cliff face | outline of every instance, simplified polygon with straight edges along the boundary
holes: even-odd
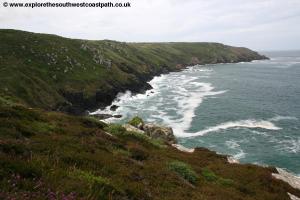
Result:
[[[115,97],[118,92],[129,90],[136,92],[142,92],[150,87],[147,83],[153,76],[171,71],[179,70],[188,65],[201,64],[249,61],[267,58],[246,48],[233,47],[215,43],[125,43],[105,40],[101,41],[73,40],[53,35],[39,34],[13,30],[0,30],[0,94],[32,107],[38,107],[50,110],[57,110],[69,112],[75,114],[80,114],[89,109],[93,109],[108,105]]]

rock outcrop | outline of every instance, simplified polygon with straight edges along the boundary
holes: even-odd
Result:
[[[194,149],[187,148],[179,144],[173,144],[171,145],[180,151],[188,153],[192,153],[196,150]]]
[[[140,133],[141,134],[145,134],[145,132],[144,131],[133,126],[129,124],[125,124],[121,126],[127,130],[125,131]]]
[[[286,182],[290,185],[296,189],[299,189],[300,191],[300,178],[280,168],[276,168],[276,171],[277,169],[278,173],[273,173],[272,176],[278,179],[282,180]]]
[[[177,142],[177,141],[173,133],[173,131],[171,127],[166,127],[153,124],[149,123],[143,126],[143,130],[144,130],[146,134],[152,138],[157,139],[161,139],[165,141],[170,144],[173,144]]]
[[[171,127],[168,127],[154,124],[150,123],[145,123],[140,117],[136,116],[129,121],[128,124],[124,124],[123,126],[127,131],[131,131],[139,133],[144,134],[154,139],[159,139],[164,141],[169,144],[174,145],[176,144],[176,145],[178,146],[174,146],[179,149],[179,148],[183,149],[183,147],[178,147],[181,145],[178,145],[176,143],[177,141],[174,135],[173,130]],[[185,151],[191,152],[191,150],[185,149]]]

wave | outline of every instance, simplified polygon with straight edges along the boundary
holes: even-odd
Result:
[[[278,141],[277,141],[279,149],[286,152],[297,154],[300,152],[300,138],[288,138],[290,139],[285,139]]]
[[[195,133],[182,133],[177,135],[177,136],[182,137],[191,137],[202,136],[212,132],[219,132],[217,131],[235,128],[258,128],[270,130],[280,130],[281,128],[276,126],[276,125],[269,121],[263,120],[258,120],[250,119],[248,120],[244,120],[228,122],[217,125],[203,130]]]
[[[138,115],[146,119],[151,122],[160,123],[173,127],[175,133],[184,132],[190,128],[192,121],[195,116],[195,111],[206,97],[218,95],[225,93],[227,91],[214,91],[214,88],[211,83],[201,82],[201,76],[209,76],[214,71],[206,67],[193,66],[181,72],[175,72],[155,77],[149,82],[153,89],[146,92],[146,94],[142,94],[132,95],[129,91],[119,94],[112,104],[120,106],[116,111],[111,111],[109,106],[102,110],[99,110],[90,114],[113,114],[111,115],[119,114],[124,116],[120,119],[114,119],[112,118],[105,121],[109,122],[123,122],[136,115]]]
[[[268,120],[270,121],[277,122],[277,121],[286,120],[298,120],[298,118],[290,116],[281,116],[279,115],[274,117]]]
[[[246,154],[243,150],[240,150],[240,152],[236,154],[235,153],[232,157],[234,158],[232,159],[239,160],[243,158],[245,158]]]

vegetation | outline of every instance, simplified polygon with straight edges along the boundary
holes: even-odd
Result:
[[[207,168],[203,168],[205,169],[202,169],[202,175],[205,179],[206,181],[215,182],[224,186],[232,186],[234,183],[234,181],[230,179],[227,179],[217,176],[214,172]]]
[[[185,163],[178,161],[174,161],[169,164],[169,168],[183,178],[193,184],[197,184],[196,183],[198,179],[198,176],[195,171],[193,171],[189,165]]]
[[[38,199],[63,199],[67,200],[80,199],[122,200],[179,199],[207,200],[224,199],[269,200],[273,199],[288,200],[287,192],[300,197],[300,191],[279,180],[272,178],[272,173],[277,171],[273,168],[265,168],[252,165],[229,164],[225,156],[220,155],[203,148],[198,148],[192,153],[182,152],[163,142],[139,133],[126,131],[121,125],[115,124],[108,125],[91,117],[70,115],[49,110],[67,111],[78,114],[85,110],[109,104],[118,92],[128,89],[137,92],[148,87],[147,80],[157,74],[180,69],[187,64],[197,64],[246,61],[265,58],[245,48],[237,48],[215,43],[126,43],[111,41],[95,41],[73,40],[52,35],[38,34],[12,30],[0,30],[0,195],[0,199],[21,199],[25,200]],[[136,117],[130,124],[137,125],[143,121]]]
[[[142,119],[140,117],[136,116],[137,117],[132,118],[128,123],[133,126],[137,127],[141,124],[142,126],[144,123]]]
[[[142,91],[151,87],[146,83],[152,76],[165,72],[177,70],[189,64],[202,64],[224,62],[232,62],[247,61],[265,58],[246,48],[237,48],[215,43],[125,43],[107,40],[99,41],[76,40],[64,38],[53,35],[41,34],[12,30],[0,30],[0,102],[11,103],[16,101],[31,107],[37,107],[49,110],[56,110],[69,112],[75,114],[82,114],[85,110],[98,108],[109,104],[118,93],[129,89],[134,92]]]
[[[107,125],[88,117],[77,117],[55,112],[49,112],[37,109],[30,109],[20,105],[0,105],[0,199],[118,199],[170,199],[174,200],[179,199],[276,199],[284,200],[289,199],[287,192],[300,196],[300,191],[294,189],[284,182],[272,178],[271,174],[276,169],[259,167],[254,165],[247,165],[229,164],[224,156],[215,153],[203,148],[196,149],[194,153],[185,153],[177,150],[171,146],[160,143],[150,138],[134,132],[128,132],[119,125]]]

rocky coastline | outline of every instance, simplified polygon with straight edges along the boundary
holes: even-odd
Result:
[[[163,141],[167,144],[173,147],[182,152],[187,153],[194,153],[196,149],[187,148],[177,143],[175,136],[171,127],[167,127],[150,123],[145,123],[141,118],[137,117],[135,117],[130,121],[126,124],[123,124],[122,127],[126,129],[126,131],[130,132],[134,132],[139,134],[148,136],[153,139],[158,139]],[[276,179],[281,180],[285,182],[295,189],[300,190],[300,178],[285,170],[280,168],[275,168],[273,174],[272,172],[272,176]],[[227,162],[231,164],[240,164],[239,161],[230,156],[226,156],[227,158]],[[300,200],[300,198],[288,192],[289,193],[287,193],[291,200]]]
[[[71,114],[80,115],[85,115],[89,113],[88,111],[99,109],[103,109],[108,106],[110,106],[119,93],[123,93],[129,90],[133,94],[144,94],[148,90],[152,89],[152,86],[148,82],[156,76],[169,73],[171,72],[180,71],[190,66],[197,65],[217,64],[232,63],[247,62],[251,62],[255,60],[264,60],[269,58],[265,56],[258,55],[257,57],[249,59],[250,58],[236,60],[226,61],[220,61],[207,63],[197,62],[186,64],[177,64],[175,68],[165,67],[162,71],[152,74],[144,74],[144,77],[134,84],[126,85],[119,87],[114,88],[104,93],[101,91],[96,92],[96,94],[88,99],[83,99],[83,93],[67,93],[69,94],[64,93],[63,95],[68,101],[73,103],[68,105],[64,105],[57,108],[60,111],[66,112]],[[104,118],[109,118],[108,116],[104,116]]]

